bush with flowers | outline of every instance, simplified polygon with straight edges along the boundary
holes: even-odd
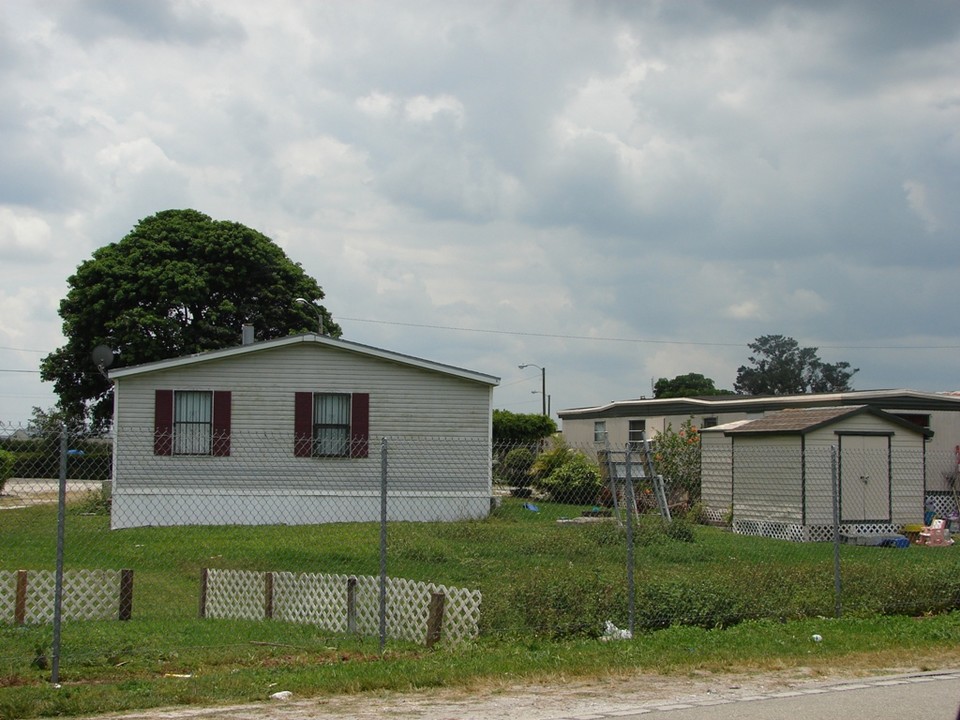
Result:
[[[685,503],[691,506],[700,500],[701,488],[700,438],[698,429],[693,423],[692,419],[688,419],[675,431],[670,423],[665,430],[656,436],[653,442],[653,459],[656,473],[663,476],[671,504]]]

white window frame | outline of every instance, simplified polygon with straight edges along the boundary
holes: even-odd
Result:
[[[646,428],[646,419],[634,419],[628,421],[628,446],[633,449],[638,449],[645,438]],[[635,427],[638,423],[641,427]]]
[[[605,443],[607,439],[607,435],[606,422],[602,420],[598,421],[594,421],[594,443]]]
[[[346,393],[313,392],[312,441],[312,456],[317,457],[350,457],[352,437],[352,394]]]
[[[172,455],[213,455],[213,392],[205,390],[176,390],[173,397],[173,432]]]

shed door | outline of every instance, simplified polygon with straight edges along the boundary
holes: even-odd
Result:
[[[841,437],[840,466],[841,522],[880,521],[889,522],[890,513],[889,437],[884,436],[869,436],[845,435]]]

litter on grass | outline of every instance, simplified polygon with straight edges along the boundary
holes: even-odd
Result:
[[[632,634],[630,630],[626,629],[620,629],[609,620],[605,622],[605,627],[604,632],[600,639],[603,641],[620,640],[627,640],[632,639]]]

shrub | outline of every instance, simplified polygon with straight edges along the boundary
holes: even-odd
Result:
[[[683,518],[674,518],[670,523],[656,513],[647,513],[640,516],[634,531],[634,541],[637,546],[647,546],[660,545],[667,539],[691,543],[695,541],[695,535],[691,524]]]
[[[530,473],[535,480],[545,478],[561,467],[576,454],[561,437],[553,437],[548,448],[539,453],[530,469]]]
[[[698,500],[690,506],[684,515],[684,518],[689,522],[696,525],[704,525],[708,524],[708,519],[705,506],[701,500]]]
[[[662,433],[657,435],[653,444],[653,455],[656,472],[663,476],[670,495],[669,502],[673,505],[682,502],[694,503],[701,498],[700,437],[698,430],[688,418],[676,432],[670,424]]]
[[[585,568],[576,574],[557,573],[547,568],[539,568],[520,581],[516,591],[516,609],[526,629],[538,635],[555,639],[575,637],[598,637],[602,631],[606,620],[622,621],[621,616],[626,605],[625,588],[620,577],[603,573],[596,569]]]
[[[742,602],[742,592],[738,587],[716,579],[695,576],[687,577],[667,578],[650,582],[637,588],[636,606],[637,610],[636,625],[638,629],[654,630],[677,625],[687,625],[708,629],[731,626],[746,619]]]
[[[16,456],[13,452],[6,450],[0,450],[0,494],[4,489],[6,481],[14,476],[14,469],[16,462]]]
[[[667,524],[666,529],[667,536],[678,541],[692,543],[695,539],[693,528],[691,523],[686,519],[682,517],[677,517]]]
[[[531,482],[530,469],[534,461],[533,453],[528,448],[520,447],[511,450],[506,454],[498,465],[496,471],[497,478],[504,483],[512,486],[517,490],[524,490]],[[516,496],[524,493],[513,492]]]
[[[554,470],[547,476],[536,480],[535,484],[539,489],[548,494],[552,501],[566,503],[590,503],[594,502],[603,486],[599,467],[593,463],[582,453],[573,453],[562,465]]]
[[[109,515],[111,510],[112,500],[111,494],[108,490],[101,488],[101,489],[88,491],[82,495],[72,508],[73,513],[85,515]]]

